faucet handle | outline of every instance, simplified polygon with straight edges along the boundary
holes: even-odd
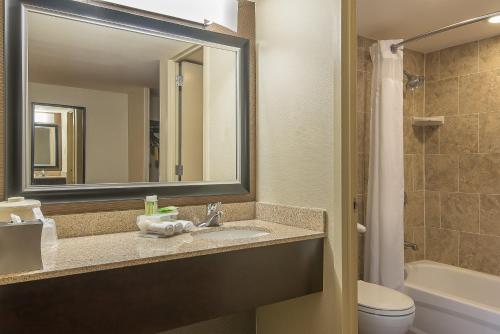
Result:
[[[219,211],[219,209],[222,204],[222,202],[216,202],[212,203],[208,203],[207,206],[207,214],[210,214],[216,211]]]

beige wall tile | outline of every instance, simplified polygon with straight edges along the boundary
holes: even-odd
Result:
[[[407,154],[422,154],[424,146],[423,147],[424,141],[424,131],[423,127],[416,127],[412,126],[412,121],[411,117],[404,117],[403,129],[404,153]]]
[[[411,249],[405,249],[405,263],[421,260],[425,258],[424,253],[425,255],[425,231],[424,227],[415,227],[413,228],[409,228],[405,229],[404,237],[405,241],[412,242],[417,244],[418,249],[415,251]]]
[[[480,198],[480,234],[486,234],[500,236],[500,195],[488,195],[482,194]],[[500,255],[500,248],[499,253]]]
[[[426,190],[455,192],[458,191],[458,157],[451,155],[425,155],[425,182]]]
[[[366,113],[364,114],[365,118],[365,125],[364,134],[365,132],[364,141],[365,153],[367,153],[368,154],[370,150],[370,137],[371,115],[370,113]]]
[[[412,74],[417,75],[424,75],[425,70],[424,67],[424,54],[419,52],[414,51],[409,49],[404,49],[403,66],[405,70]]]
[[[500,113],[486,113],[482,114],[479,114],[479,153],[500,153]],[[498,93],[500,96],[500,91]]]
[[[406,249],[405,247],[404,252],[404,262],[407,263],[411,262],[416,261],[414,254],[415,253],[410,250],[412,249]],[[409,228],[405,227],[404,232],[404,241],[407,242],[414,242],[413,229],[414,228]]]
[[[439,154],[440,132],[440,131],[439,127],[435,126],[436,127],[425,127],[425,135],[424,133],[425,139],[425,153],[428,154]]]
[[[358,194],[362,194],[366,193],[367,189],[368,176],[369,156],[368,154],[363,153],[359,153],[358,156],[358,165],[357,172],[358,176],[357,181],[357,192]]]
[[[441,227],[441,211],[440,196],[440,192],[426,191],[425,194],[425,223],[426,227],[437,227],[437,228]]]
[[[365,71],[365,59],[366,55],[365,54],[366,50],[365,45],[365,38],[358,36],[357,41],[358,46],[357,51],[357,70],[360,71]]]
[[[464,154],[460,156],[459,180],[460,184],[460,191],[470,193],[500,193],[500,154]]]
[[[420,191],[425,190],[425,184],[424,163],[424,156],[422,155],[415,155],[413,156],[414,166],[414,191]]]
[[[418,192],[407,192],[407,200],[406,204],[404,208],[404,219],[405,227],[417,227],[424,226],[424,191]]]
[[[441,228],[477,233],[479,232],[479,194],[453,193],[442,192],[441,195]]]
[[[414,110],[414,114],[419,116],[423,116],[425,111],[425,91],[424,87],[417,88],[419,89],[414,90],[414,107],[413,105]]]
[[[366,108],[365,102],[367,101],[366,98],[366,78],[367,74],[364,72],[358,70],[357,73],[357,82],[356,97],[357,95],[356,106],[357,112],[365,112]]]
[[[418,248],[418,249],[415,253],[416,260],[423,260],[425,257],[425,228],[423,227],[418,227],[413,229],[414,238],[413,242],[417,244]]]
[[[405,191],[409,192],[418,191],[424,191],[424,162],[423,155],[405,154],[404,157],[404,165],[405,187]]]
[[[458,112],[458,78],[452,78],[450,79],[428,82],[426,85],[425,110],[425,114],[429,116],[456,115]]]
[[[440,154],[447,154],[470,153],[478,153],[478,115],[466,115],[464,116],[449,116],[445,117],[445,123],[440,128],[439,141],[440,139]]]
[[[406,192],[413,192],[414,190],[414,168],[413,155],[408,154],[404,154],[404,187]]]
[[[452,47],[440,51],[440,72],[441,78],[445,78],[474,73],[478,71],[478,42],[472,42],[470,43]]]
[[[372,72],[366,72],[365,85],[365,109],[364,111],[368,113],[371,113],[371,88]]]
[[[500,237],[466,233],[462,233],[460,239],[460,266],[466,268],[492,274],[496,275],[500,275]]]
[[[426,81],[435,81],[440,79],[440,69],[439,65],[440,61],[440,53],[441,52],[437,51],[435,52],[429,53],[425,55],[425,73]]]
[[[426,258],[430,260],[452,265],[458,265],[458,258],[459,236],[460,232],[451,230],[430,228],[426,228],[426,238],[425,242],[426,252]]]
[[[406,116],[413,116],[414,114],[414,106],[413,91],[407,90],[409,89],[404,88],[403,91],[403,115]]]
[[[490,38],[479,41],[479,70],[484,71],[493,69],[500,68],[500,36]]]
[[[369,135],[365,132],[366,127],[365,124],[366,119],[365,114],[364,112],[357,112],[356,115],[356,125],[357,143],[357,147],[358,153],[365,153],[365,152],[367,148],[365,145],[365,136]]]
[[[372,64],[369,52],[369,47],[376,41],[374,41],[370,39],[358,36],[358,62],[357,66],[358,70],[370,72],[372,68]]]
[[[496,111],[500,111],[500,94],[498,93],[500,88],[500,77],[498,71],[492,71],[488,72],[483,72],[460,77],[459,82],[459,114],[470,114]]]

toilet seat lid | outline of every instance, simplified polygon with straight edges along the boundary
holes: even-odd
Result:
[[[364,312],[381,315],[399,316],[411,314],[415,311],[414,301],[408,296],[398,291],[389,288],[359,280],[358,283],[358,309]]]

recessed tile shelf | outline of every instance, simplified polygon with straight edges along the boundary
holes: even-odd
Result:
[[[415,126],[439,126],[444,124],[444,116],[436,116],[432,117],[413,117],[412,120],[412,125]]]

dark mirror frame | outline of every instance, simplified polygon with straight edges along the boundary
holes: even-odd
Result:
[[[6,137],[5,144],[5,180],[7,197],[20,196],[38,199],[46,203],[60,203],[78,201],[95,201],[139,199],[149,194],[156,194],[162,197],[229,195],[244,195],[250,193],[250,170],[249,91],[249,39],[242,38],[166,21],[160,20],[116,10],[74,1],[62,0],[5,0],[4,26],[5,36],[4,48],[5,56],[5,122]],[[240,49],[239,88],[241,120],[240,139],[240,172],[239,183],[201,183],[185,185],[181,184],[155,183],[135,185],[127,184],[116,184],[65,186],[37,186],[24,189],[23,178],[23,156],[24,152],[23,143],[24,109],[27,104],[25,100],[23,46],[23,16],[24,6],[61,13],[67,15],[148,31],[177,36],[234,47]]]

